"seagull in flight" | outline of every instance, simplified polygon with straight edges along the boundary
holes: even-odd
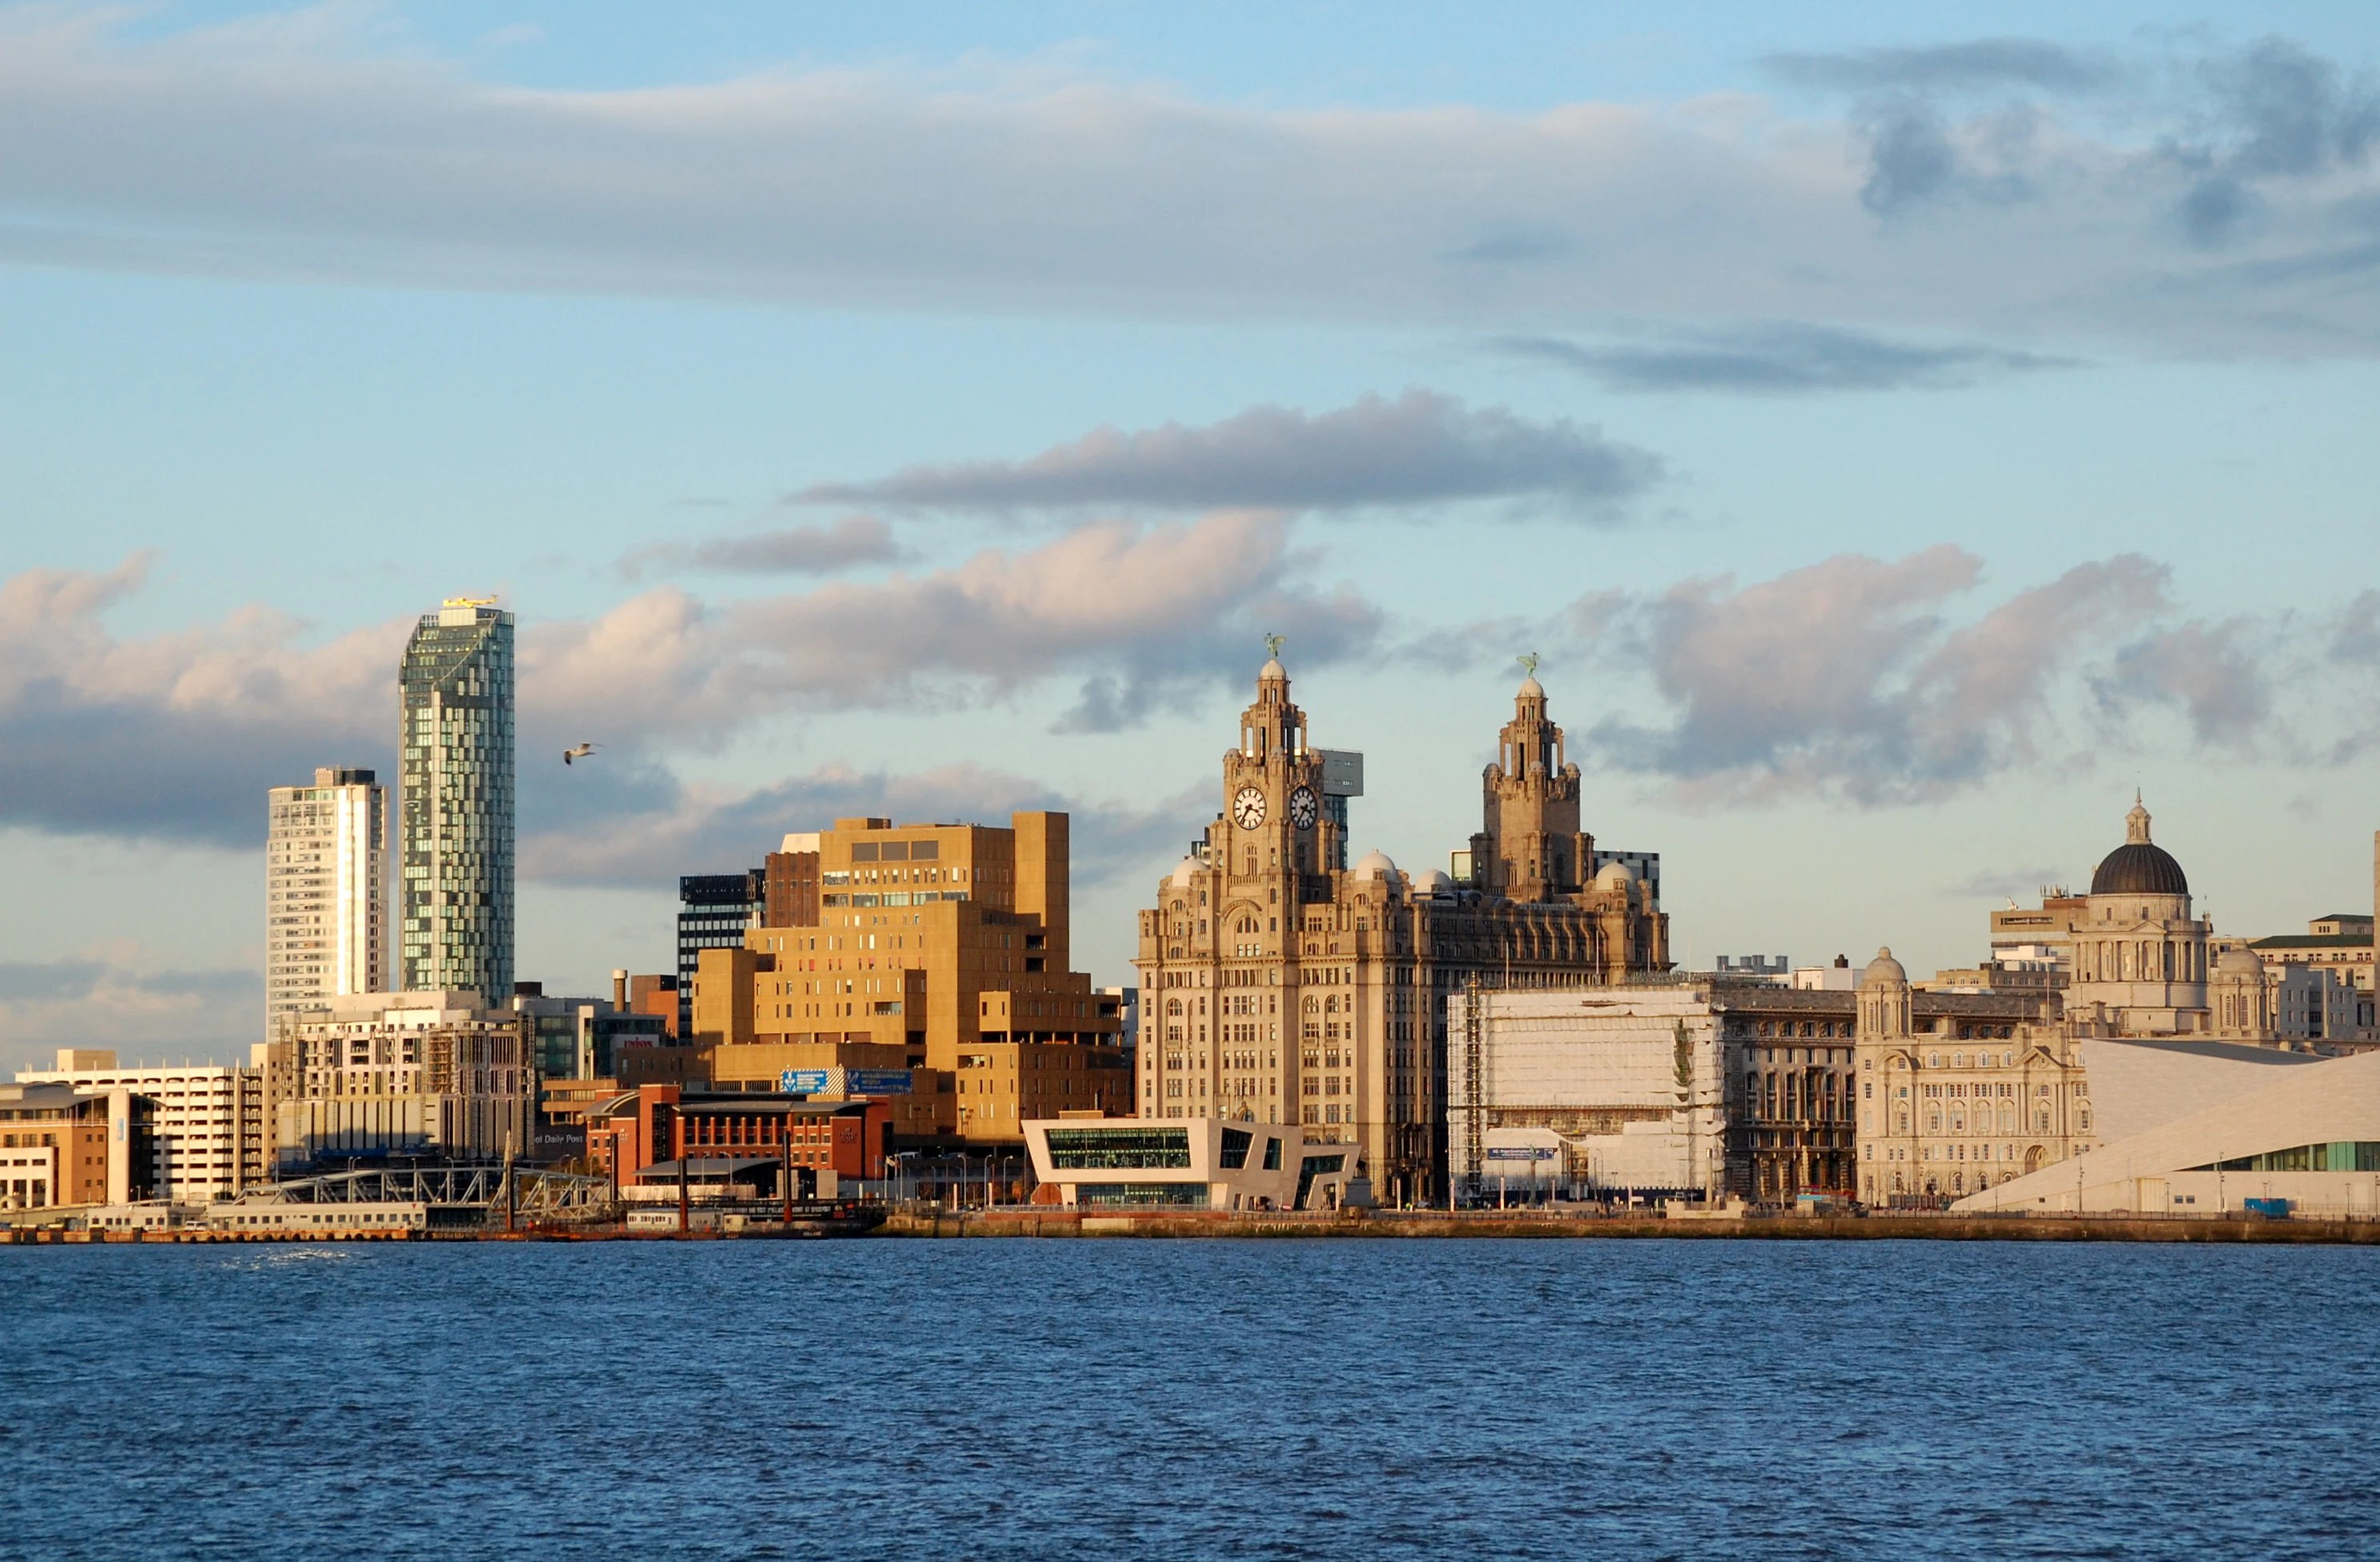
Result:
[[[573,764],[577,759],[587,757],[604,745],[589,742],[581,742],[574,747],[565,750],[563,756],[565,765]]]

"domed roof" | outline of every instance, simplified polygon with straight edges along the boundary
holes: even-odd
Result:
[[[2139,895],[2186,896],[2190,893],[2186,877],[2178,860],[2150,839],[2150,817],[2136,794],[2135,805],[2127,816],[2127,842],[2104,858],[2095,873],[2090,890],[2093,895]]]
[[[1192,884],[1196,873],[1202,866],[1195,857],[1185,856],[1170,875],[1168,883],[1177,887],[1189,887]]]
[[[1260,681],[1286,680],[1288,676],[1285,668],[1275,656],[1269,660],[1260,670],[1259,676]]]
[[[1368,852],[1354,864],[1351,873],[1357,879],[1378,879],[1396,876],[1398,873],[1396,866],[1387,855],[1376,848]]]
[[[1614,860],[1597,872],[1592,881],[1595,887],[1601,888],[1620,887],[1634,882],[1637,876],[1628,865]]]
[[[2236,946],[2220,955],[2214,967],[2215,973],[2219,975],[2229,974],[2261,978],[2264,972],[2264,966],[2260,958],[2244,946]]]
[[[1416,892],[1434,896],[1451,893],[1455,886],[1451,877],[1442,871],[1427,868],[1414,876],[1413,885]]]
[[[1892,955],[1888,946],[1879,949],[1878,954],[1864,970],[1860,984],[1864,986],[1871,982],[1885,982],[1907,983],[1906,969]]]
[[[1518,696],[1524,698],[1545,698],[1545,690],[1536,678],[1532,675],[1525,679],[1517,691]]]

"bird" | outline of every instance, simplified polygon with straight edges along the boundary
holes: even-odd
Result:
[[[586,757],[603,746],[598,743],[582,742],[574,747],[565,750],[563,756],[565,765],[573,764],[577,759]]]

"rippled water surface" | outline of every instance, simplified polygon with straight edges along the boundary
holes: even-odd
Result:
[[[2380,1556],[2380,1251],[1889,1242],[868,1240],[834,1242],[0,1251],[7,1347],[0,1378],[0,1554],[14,1556]]]

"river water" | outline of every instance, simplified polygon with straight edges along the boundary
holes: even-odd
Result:
[[[1839,1556],[2380,1556],[2380,1250],[2011,1243],[1587,1240],[874,1241],[0,1250],[0,1555],[14,1556],[569,1557]]]

